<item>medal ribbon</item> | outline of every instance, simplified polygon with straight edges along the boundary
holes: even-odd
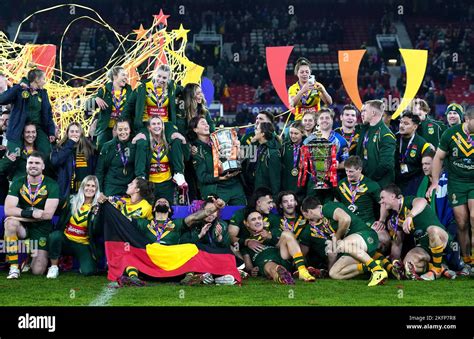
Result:
[[[125,150],[122,151],[121,145],[119,142],[117,145],[117,150],[120,156],[122,164],[123,164],[124,168],[125,169],[128,163],[128,159],[125,154]]]
[[[317,226],[319,225],[314,225],[310,224],[311,229],[313,230],[319,235],[323,238],[328,240],[330,235],[335,233],[334,229],[332,227],[329,222],[326,218],[323,218],[321,229]]]
[[[357,182],[354,189],[353,190],[353,186],[351,182],[347,182],[349,183],[349,187],[351,195],[351,200],[352,204],[355,204],[357,194],[360,183],[362,179],[362,175]]]
[[[293,168],[296,168],[297,166],[299,154],[300,153],[301,143],[297,145],[293,145],[294,150],[293,151]]]
[[[36,199],[40,190],[44,178],[43,174],[40,179],[36,188],[35,192],[33,193],[31,185],[29,181],[27,179],[27,183],[28,195],[29,199],[33,207],[34,202]]]
[[[121,104],[123,97],[123,93],[124,89],[122,88],[120,92],[120,95],[118,99],[116,97],[115,93],[112,94],[112,97],[113,105],[115,109],[112,114],[112,118],[117,118],[119,115],[121,111]]]
[[[413,134],[413,135],[410,139],[405,151],[403,155],[402,154],[403,138],[400,139],[400,143],[399,152],[401,156],[401,163],[404,163],[406,159],[411,145],[415,136],[415,134]]]
[[[468,128],[466,128],[467,130],[468,131],[464,130],[464,124],[463,126],[463,132],[466,134],[467,138],[467,142],[471,144],[472,147],[474,147],[474,141],[471,136]]]
[[[159,243],[162,237],[162,236],[166,230],[168,224],[171,220],[172,219],[168,218],[166,220],[160,228],[158,221],[154,219],[153,221],[154,227],[154,229],[156,233],[156,242]]]
[[[157,107],[162,107],[163,99],[165,98],[165,94],[166,94],[164,89],[163,88],[161,96],[158,96],[157,86],[155,84],[154,87],[153,94],[154,94],[157,105]]]

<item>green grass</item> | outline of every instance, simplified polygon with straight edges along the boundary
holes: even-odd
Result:
[[[294,286],[282,286],[260,277],[244,281],[242,286],[182,286],[171,283],[158,283],[142,288],[131,287],[119,289],[107,304],[113,306],[474,306],[474,281],[470,278],[459,278],[454,281],[444,279],[432,282],[402,281],[389,280],[386,285],[369,288],[364,278],[346,281],[320,280],[312,284],[299,282]],[[100,294],[109,283],[105,276],[83,277],[75,273],[62,273],[58,279],[52,280],[24,273],[19,280],[13,281],[4,278],[0,280],[0,305],[5,306],[87,306]]]

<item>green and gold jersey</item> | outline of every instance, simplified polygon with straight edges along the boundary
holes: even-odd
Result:
[[[336,231],[338,227],[338,223],[333,219],[335,210],[339,207],[349,215],[351,219],[351,223],[346,232],[344,236],[347,236],[351,234],[370,229],[364,221],[353,213],[345,206],[341,203],[337,202],[329,202],[324,205],[322,211],[322,215],[327,218],[330,222],[335,231]]]
[[[234,225],[239,227],[239,231],[238,235],[239,239],[245,240],[246,239],[251,239],[260,241],[259,237],[253,237],[249,232],[244,224],[245,208],[235,212],[230,221],[229,224]],[[280,220],[278,216],[274,214],[270,213],[269,215],[262,215],[264,224],[264,229],[272,233],[274,242],[277,242],[277,238],[278,238],[281,231],[279,231]]]
[[[380,194],[381,188],[376,182],[362,175],[359,182],[355,183],[349,183],[348,179],[345,178],[339,181],[337,191],[337,199],[352,212],[366,223],[372,224],[375,220],[375,214],[376,208],[378,209],[378,203],[380,199]]]
[[[76,213],[72,215],[64,231],[65,236],[70,240],[74,242],[82,244],[87,245],[89,244],[88,223],[89,218],[88,218],[91,208],[91,204],[84,203]]]
[[[151,117],[158,116],[165,122],[169,121],[168,109],[169,103],[169,99],[167,89],[164,90],[160,87],[155,88],[153,83],[151,80],[146,83],[146,94],[145,109],[143,113],[143,122],[147,122]]]
[[[360,137],[360,125],[356,125],[353,132],[351,133],[345,133],[341,127],[336,128],[334,131],[342,136],[346,141],[349,146],[349,154],[352,155],[356,155],[357,149],[357,144]]]
[[[402,231],[402,226],[407,216],[411,211],[413,207],[413,201],[418,198],[414,196],[405,196],[407,197],[402,197],[402,199],[399,210],[391,212],[387,223],[389,232],[392,237],[395,237],[397,231]],[[418,230],[426,233],[427,228],[431,226],[437,226],[445,229],[437,217],[436,214],[428,203],[421,213],[417,214],[412,220],[413,220],[411,227],[412,232]]]
[[[300,236],[299,240],[302,245],[309,247],[310,251],[316,255],[321,258],[327,258],[327,252],[326,250],[327,246],[326,241],[331,240],[337,229],[337,222],[332,222],[327,218],[325,217],[316,223],[306,221]]]
[[[32,208],[33,207],[39,209],[44,209],[47,199],[59,199],[59,189],[57,183],[49,177],[42,175],[41,180],[38,184],[28,184],[26,176],[15,179],[11,184],[9,190],[8,195],[19,197],[18,207],[22,209]]]
[[[474,183],[474,144],[472,141],[474,138],[474,133],[467,134],[465,124],[460,124],[447,129],[443,134],[440,141],[439,148],[440,149],[448,154],[444,162],[449,174],[449,183],[456,182],[470,184]]]
[[[145,219],[150,220],[153,218],[152,213],[152,208],[151,204],[147,200],[143,199],[138,202],[133,204],[130,197],[123,197],[113,203],[116,208],[120,210],[122,214],[129,218],[136,219]]]
[[[284,217],[280,217],[280,225],[279,223],[280,230],[280,234],[284,231],[289,231],[293,233],[298,240],[301,234],[301,233],[305,227],[306,223],[306,221],[302,216],[298,216],[294,218],[287,218],[283,216]]]
[[[110,118],[108,125],[109,128],[113,128],[116,124],[116,120],[120,117],[123,110],[126,104],[127,98],[127,90],[126,88],[122,88],[119,90],[112,89],[111,94],[112,100],[113,106],[112,104]]]
[[[154,238],[155,242],[158,242],[163,245],[175,245],[180,243],[181,236],[185,232],[189,230],[182,218],[178,218],[173,220],[152,220],[147,226],[148,231],[151,233]]]

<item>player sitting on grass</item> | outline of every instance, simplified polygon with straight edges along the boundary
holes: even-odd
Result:
[[[405,273],[408,278],[417,279],[419,273],[424,273],[420,278],[424,280],[434,280],[440,277],[443,273],[442,261],[445,248],[450,240],[445,228],[440,222],[435,214],[424,198],[416,198],[412,196],[403,196],[400,189],[395,184],[390,184],[381,191],[381,220],[390,218],[388,229],[392,237],[403,238],[402,231],[406,234],[413,233],[416,246],[408,252],[404,259]],[[403,242],[401,238],[399,244]]]
[[[245,246],[241,251],[244,259],[246,270],[255,276],[259,273],[277,282],[284,284],[295,284],[291,274],[288,270],[293,266],[290,259],[293,259],[293,263],[299,271],[299,279],[309,283],[316,280],[308,271],[305,265],[304,258],[299,245],[293,234],[289,231],[283,231],[277,243],[272,240],[271,233],[264,228],[263,218],[260,212],[253,209],[247,209],[245,213],[244,224],[250,234],[250,238],[258,241],[261,244],[254,249]]]

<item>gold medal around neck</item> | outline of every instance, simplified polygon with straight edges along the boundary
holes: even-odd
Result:
[[[354,204],[350,204],[348,207],[349,210],[354,213],[357,211],[358,207]]]
[[[298,169],[297,168],[293,168],[291,172],[292,177],[293,176],[297,176],[298,174]]]
[[[127,175],[127,170],[124,166],[122,173],[123,172],[124,175]]]

